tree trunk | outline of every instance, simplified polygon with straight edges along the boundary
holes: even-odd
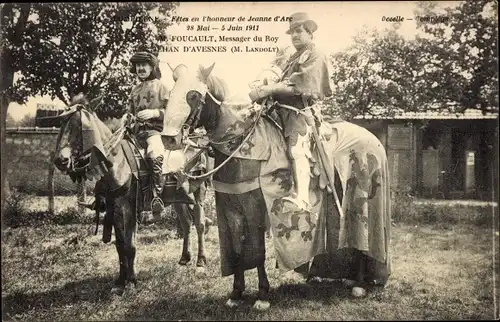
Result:
[[[6,127],[7,111],[10,101],[10,99],[7,94],[7,89],[11,88],[13,84],[13,80],[14,72],[12,69],[6,52],[1,52],[0,55],[0,102],[0,133],[1,155],[1,183],[2,187],[1,198],[1,210],[3,214],[5,199],[5,186],[6,170],[7,170],[5,157],[8,151],[4,151],[6,142]],[[3,219],[2,221],[2,227],[3,225]]]
[[[8,100],[1,93],[0,102],[0,117],[1,125],[0,123],[1,157],[1,183],[2,187],[1,196],[1,209],[2,215],[4,212],[4,206],[6,194],[7,191],[5,186],[6,180],[5,180],[7,172],[6,161],[5,155],[7,151],[4,151],[6,142],[6,118],[7,114]],[[3,219],[2,221],[2,227],[3,225]],[[4,76],[1,77],[3,80]]]
[[[85,203],[86,203],[86,181],[84,180],[80,181],[82,182],[77,182],[77,194],[78,202]],[[84,217],[86,213],[86,207],[79,204],[78,207],[79,214]]]
[[[54,198],[55,194],[54,185],[54,178],[55,166],[53,162],[53,155],[51,155],[48,172],[48,189],[49,193],[48,198],[48,205],[49,203],[48,210],[52,216],[55,212],[55,207]]]

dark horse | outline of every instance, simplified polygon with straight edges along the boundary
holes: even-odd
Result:
[[[358,258],[376,259],[383,269],[360,265],[354,266],[334,278],[347,278],[361,282],[370,272],[382,270],[390,272],[389,248],[390,232],[390,202],[387,159],[385,150],[379,140],[367,130],[348,122],[339,122],[329,125],[333,130],[324,142],[329,158],[328,162],[337,172],[345,192],[342,196],[342,207],[333,209],[337,217],[328,208],[326,200],[332,196],[324,184],[311,185],[311,195],[317,194],[318,220],[309,216],[285,211],[280,201],[283,191],[289,191],[291,184],[289,165],[281,134],[267,117],[260,117],[259,107],[252,105],[248,98],[236,98],[230,94],[227,85],[221,78],[211,75],[213,66],[206,68],[201,67],[196,73],[186,72],[176,82],[172,90],[165,115],[164,128],[173,133],[181,126],[204,127],[215,152],[213,183],[215,188],[217,221],[218,225],[222,276],[234,275],[233,289],[226,304],[231,307],[242,304],[242,294],[245,289],[244,271],[257,268],[258,274],[258,298],[253,307],[259,309],[269,308],[269,283],[265,267],[265,235],[267,227],[271,227],[279,266],[286,270],[300,270],[319,255],[338,254],[337,249],[355,249],[359,265],[363,260]],[[328,231],[330,237],[321,240],[322,231]],[[334,261],[326,258],[326,267]],[[334,217],[339,219],[337,223],[331,224]]]
[[[149,184],[149,171],[144,169],[145,163],[138,147],[127,129],[132,118],[128,113],[122,117],[119,129],[113,132],[91,111],[96,99],[88,105],[86,99],[75,102],[66,112],[57,117],[62,120],[55,153],[54,163],[59,170],[67,174],[75,181],[96,179],[96,214],[98,226],[98,211],[105,211],[103,234],[103,242],[110,242],[112,227],[115,231],[116,246],[119,260],[119,276],[112,289],[113,293],[121,295],[130,283],[137,285],[134,265],[136,253],[135,236],[140,219],[138,215],[143,206],[143,191],[147,191]],[[176,189],[176,179],[168,173],[162,198],[166,206],[172,203],[180,220],[184,239],[180,265],[187,265],[191,258],[189,250],[189,234],[193,220],[197,230],[198,244],[197,271],[203,271],[206,265],[205,248],[205,216],[202,204],[206,190],[206,182],[202,180],[189,180],[190,188],[188,193],[182,189]],[[194,148],[189,148],[193,157],[189,162],[199,170],[191,172],[198,175],[206,172],[199,167],[201,152],[193,153]]]

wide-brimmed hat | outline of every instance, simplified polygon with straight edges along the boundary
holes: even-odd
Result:
[[[318,27],[316,23],[312,20],[310,19],[308,14],[304,12],[297,12],[299,13],[295,13],[290,16],[291,20],[290,23],[289,28],[286,32],[286,34],[291,34],[293,29],[300,25],[303,25],[312,33],[316,31]]]

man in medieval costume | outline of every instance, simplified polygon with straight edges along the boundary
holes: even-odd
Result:
[[[285,66],[283,73],[279,82],[272,84],[262,85],[255,88],[248,94],[253,102],[260,102],[265,98],[270,97],[277,102],[297,108],[304,113],[299,113],[286,109],[279,109],[279,113],[283,127],[284,136],[287,143],[288,153],[291,160],[295,186],[295,195],[283,199],[291,202],[301,209],[310,209],[309,198],[310,170],[309,158],[311,157],[310,140],[312,132],[311,126],[315,125],[312,111],[308,108],[320,100],[332,95],[332,91],[329,78],[328,61],[325,55],[319,52],[313,42],[313,34],[318,28],[316,23],[308,17],[308,13],[300,12],[292,15],[289,27],[286,33],[290,35],[292,43],[296,51],[290,58]]]
[[[140,83],[132,89],[129,100],[128,109],[138,120],[133,129],[133,131],[140,145],[146,148],[146,160],[152,172],[153,199],[145,204],[147,218],[151,219],[151,209],[153,215],[158,216],[164,210],[164,206],[161,196],[164,184],[164,178],[162,174],[164,145],[162,141],[161,134],[163,127],[163,123],[164,111],[167,105],[170,91],[160,79],[161,77],[158,60],[152,53],[141,51],[136,53],[131,57],[130,61],[132,65],[130,71],[138,76]],[[151,208],[149,211],[149,204]]]

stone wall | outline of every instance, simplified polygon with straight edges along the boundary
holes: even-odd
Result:
[[[7,128],[6,139],[6,144],[2,152],[5,153],[7,168],[6,178],[10,188],[15,188],[23,192],[40,195],[48,195],[48,176],[50,167],[53,163],[53,156],[55,149],[58,132],[58,128]],[[56,195],[73,195],[77,193],[77,185],[66,175],[55,169],[54,172],[54,187]],[[87,185],[90,189],[91,183]]]

